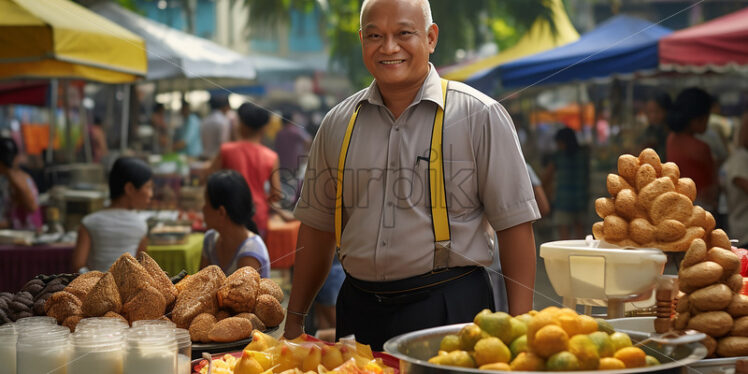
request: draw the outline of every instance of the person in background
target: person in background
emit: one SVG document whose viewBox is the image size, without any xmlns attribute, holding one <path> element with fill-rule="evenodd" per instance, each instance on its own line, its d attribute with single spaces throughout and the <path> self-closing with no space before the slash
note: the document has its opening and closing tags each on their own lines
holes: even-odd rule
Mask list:
<svg viewBox="0 0 748 374">
<path fill-rule="evenodd" d="M 39 201 L 38 190 L 31 176 L 20 168 L 18 157 L 19 153 L 18 146 L 12 138 L 2 137 L 0 141 L 0 200 L 2 204 L 0 214 L 0 228 L 8 228 L 16 230 L 40 230 L 42 226 L 42 216 Z"/>
<path fill-rule="evenodd" d="M 231 140 L 231 124 L 226 114 L 230 109 L 228 97 L 224 95 L 218 95 L 216 96 L 211 96 L 209 103 L 212 111 L 209 115 L 204 118 L 200 131 L 200 135 L 202 139 L 203 156 L 208 159 L 214 158 L 218 153 L 222 144 Z"/>
<path fill-rule="evenodd" d="M 577 239 L 585 238 L 587 215 L 587 210 L 589 202 L 589 154 L 585 148 L 579 145 L 574 130 L 568 127 L 564 127 L 556 132 L 554 139 L 558 148 L 554 156 L 550 158 L 545 171 L 548 180 L 554 180 L 555 190 L 553 197 L 554 222 L 557 228 L 560 240 Z"/>
<path fill-rule="evenodd" d="M 716 165 L 709 145 L 695 137 L 696 134 L 701 134 L 706 131 L 712 103 L 712 98 L 708 93 L 699 88 L 692 87 L 681 91 L 676 99 L 672 110 L 668 113 L 667 120 L 671 132 L 668 137 L 667 144 L 667 160 L 676 163 L 679 167 L 681 177 L 687 177 L 693 180 L 697 188 L 697 197 L 695 203 L 716 215 L 718 189 Z"/>
<path fill-rule="evenodd" d="M 259 234 L 263 237 L 266 235 L 270 208 L 270 204 L 280 200 L 281 196 L 278 155 L 272 150 L 261 144 L 264 129 L 270 118 L 269 112 L 265 109 L 251 103 L 244 103 L 239 108 L 237 112 L 241 124 L 240 129 L 240 141 L 230 142 L 222 145 L 208 172 L 212 172 L 222 169 L 229 169 L 238 171 L 245 179 L 252 193 L 255 210 L 254 221 L 257 225 Z M 266 192 L 266 184 L 270 185 Z"/>
<path fill-rule="evenodd" d="M 541 217 L 545 217 L 551 213 L 551 206 L 547 197 L 540 178 L 538 176 L 530 164 L 526 163 L 527 168 L 533 190 L 535 198 Z"/>
<path fill-rule="evenodd" d="M 138 252 L 146 251 L 148 227 L 144 218 L 139 215 L 137 211 L 146 209 L 153 195 L 152 172 L 148 164 L 141 160 L 129 157 L 121 157 L 116 160 L 109 174 L 110 206 L 106 208 L 90 214 L 84 217 L 79 227 L 76 245 L 72 257 L 73 271 L 83 272 L 96 270 L 106 272 L 113 263 L 124 253 L 129 253 L 135 257 Z"/>
<path fill-rule="evenodd" d="M 278 153 L 280 170 L 281 185 L 289 187 L 289 192 L 293 191 L 293 194 L 289 197 L 288 204 L 293 205 L 297 198 L 296 193 L 300 184 L 300 180 L 299 170 L 302 165 L 300 160 L 307 155 L 312 139 L 305 129 L 293 121 L 293 113 L 289 111 L 282 113 L 283 128 L 276 135 L 274 150 Z"/>
<path fill-rule="evenodd" d="M 93 157 L 93 161 L 97 163 L 102 161 L 103 158 L 108 155 L 108 147 L 106 138 L 106 134 L 103 128 L 103 124 L 100 117 L 96 116 L 95 115 L 93 125 L 89 128 L 91 141 L 92 151 Z"/>
<path fill-rule="evenodd" d="M 730 237 L 738 240 L 737 248 L 748 248 L 748 114 L 743 116 L 742 124 L 735 135 L 737 138 L 737 146 L 733 154 L 729 157 L 724 166 L 726 174 L 726 188 L 729 211 L 728 212 L 728 221 Z"/>
<path fill-rule="evenodd" d="M 648 124 L 645 130 L 641 135 L 637 143 L 641 145 L 640 151 L 646 148 L 651 148 L 655 150 L 663 162 L 665 162 L 667 137 L 669 132 L 666 122 L 666 117 L 668 112 L 672 106 L 672 99 L 668 93 L 660 92 L 647 101 L 645 108 L 645 113 Z"/>
<path fill-rule="evenodd" d="M 262 239 L 258 234 L 257 226 L 253 220 L 254 206 L 252 193 L 244 177 L 236 171 L 230 170 L 222 170 L 211 175 L 207 180 L 205 194 L 205 202 L 202 209 L 206 226 L 209 230 L 205 233 L 201 263 L 201 269 L 210 265 L 217 265 L 228 275 L 233 274 L 236 270 L 245 266 L 250 266 L 257 270 L 261 277 L 266 278 L 270 277 L 270 263 L 268 251 Z"/>
<path fill-rule="evenodd" d="M 151 115 L 151 124 L 153 128 L 155 136 L 155 141 L 153 144 L 154 152 L 162 152 L 166 149 L 168 132 L 168 126 L 165 106 L 161 103 L 156 103 L 153 108 L 153 111 Z"/>
<path fill-rule="evenodd" d="M 174 150 L 196 158 L 202 155 L 202 141 L 200 131 L 200 120 L 197 115 L 191 111 L 190 104 L 183 99 L 180 111 L 183 118 L 183 124 L 179 134 L 178 140 L 174 145 Z"/>
</svg>

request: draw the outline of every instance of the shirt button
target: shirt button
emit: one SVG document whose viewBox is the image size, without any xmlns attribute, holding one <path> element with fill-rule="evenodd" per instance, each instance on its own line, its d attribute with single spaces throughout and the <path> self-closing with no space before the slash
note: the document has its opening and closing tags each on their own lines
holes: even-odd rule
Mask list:
<svg viewBox="0 0 748 374">
<path fill-rule="evenodd" d="M 391 161 L 389 165 L 390 165 L 391 168 L 394 168 L 396 166 L 396 162 L 395 161 Z"/>
<path fill-rule="evenodd" d="M 387 206 L 391 207 L 395 205 L 394 204 L 393 202 L 389 202 L 388 201 Z"/>
<path fill-rule="evenodd" d="M 386 246 L 387 245 L 386 241 L 382 241 L 381 244 L 382 246 Z"/>
<path fill-rule="evenodd" d="M 399 127 L 395 127 L 395 131 L 399 131 L 401 129 Z"/>
</svg>

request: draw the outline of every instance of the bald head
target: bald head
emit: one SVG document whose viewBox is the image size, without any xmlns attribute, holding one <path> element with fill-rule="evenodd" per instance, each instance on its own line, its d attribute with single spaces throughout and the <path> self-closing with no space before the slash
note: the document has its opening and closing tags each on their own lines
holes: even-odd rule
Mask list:
<svg viewBox="0 0 748 374">
<path fill-rule="evenodd" d="M 398 1 L 416 3 L 419 5 L 422 11 L 423 17 L 424 22 L 426 30 L 433 24 L 433 20 L 430 5 L 429 0 L 395 0 Z M 363 28 L 364 16 L 365 14 L 371 6 L 382 0 L 364 0 L 364 1 L 361 7 L 360 18 L 360 27 Z"/>
</svg>

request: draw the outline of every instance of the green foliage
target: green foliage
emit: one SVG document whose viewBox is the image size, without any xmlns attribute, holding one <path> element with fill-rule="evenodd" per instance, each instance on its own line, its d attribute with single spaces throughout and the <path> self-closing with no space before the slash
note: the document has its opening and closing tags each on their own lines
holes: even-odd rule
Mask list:
<svg viewBox="0 0 748 374">
<path fill-rule="evenodd" d="M 431 0 L 432 15 L 440 30 L 439 41 L 435 52 L 431 59 L 437 66 L 455 63 L 455 53 L 458 49 L 472 50 L 489 41 L 495 41 L 502 50 L 514 44 L 536 19 L 546 19 L 555 31 L 549 0 L 472 0 L 466 1 L 444 0 Z M 371 78 L 363 65 L 358 34 L 359 24 L 359 10 L 363 0 L 244 0 L 249 10 L 249 21 L 254 34 L 272 33 L 276 25 L 288 22 L 291 9 L 306 12 L 313 10 L 315 6 L 321 7 L 320 18 L 321 32 L 329 41 L 331 48 L 331 63 L 343 67 L 356 87 L 363 87 L 371 82 Z"/>
</svg>

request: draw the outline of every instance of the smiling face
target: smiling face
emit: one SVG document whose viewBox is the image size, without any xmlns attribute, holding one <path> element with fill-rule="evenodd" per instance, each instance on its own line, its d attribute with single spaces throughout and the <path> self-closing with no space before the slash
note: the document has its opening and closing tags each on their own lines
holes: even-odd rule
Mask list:
<svg viewBox="0 0 748 374">
<path fill-rule="evenodd" d="M 427 26 L 421 1 L 405 0 L 370 0 L 362 11 L 360 35 L 364 64 L 379 84 L 394 87 L 405 87 L 420 84 L 428 73 L 429 67 L 429 55 L 434 52 L 438 36 L 438 27 L 434 24 Z"/>
</svg>

